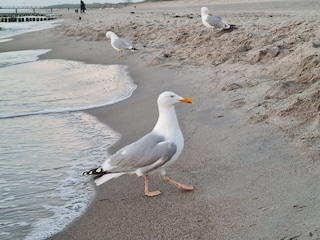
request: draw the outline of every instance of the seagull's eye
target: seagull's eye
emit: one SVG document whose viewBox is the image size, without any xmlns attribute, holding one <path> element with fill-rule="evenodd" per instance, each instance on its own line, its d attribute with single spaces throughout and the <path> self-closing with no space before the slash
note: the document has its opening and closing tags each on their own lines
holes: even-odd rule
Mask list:
<svg viewBox="0 0 320 240">
<path fill-rule="evenodd" d="M 170 95 L 171 98 L 174 98 L 174 95 Z"/>
</svg>

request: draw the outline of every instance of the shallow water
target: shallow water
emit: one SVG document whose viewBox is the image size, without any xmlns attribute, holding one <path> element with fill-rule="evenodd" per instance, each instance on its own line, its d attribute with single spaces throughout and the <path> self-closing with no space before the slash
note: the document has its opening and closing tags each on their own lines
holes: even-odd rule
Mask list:
<svg viewBox="0 0 320 240">
<path fill-rule="evenodd" d="M 119 136 L 94 118 L 79 110 L 107 105 L 121 100 L 131 95 L 135 87 L 124 66 L 91 65 L 79 62 L 63 60 L 36 60 L 38 55 L 45 53 L 50 50 L 31 50 L 27 51 L 9 52 L 0 54 L 0 58 L 4 60 L 0 64 L 0 166 L 2 170 L 0 177 L 0 239 L 44 239 L 60 231 L 82 213 L 88 205 L 94 194 L 94 190 L 88 178 L 81 176 L 82 171 L 98 166 L 107 156 L 106 150 Z"/>
<path fill-rule="evenodd" d="M 8 39 L 14 36 L 29 32 L 40 31 L 46 29 L 55 27 L 59 25 L 62 20 L 51 20 L 49 21 L 45 21 L 39 22 L 33 21 L 35 22 L 13 22 L 7 23 L 9 22 L 0 22 L 0 43 L 7 40 L 4 39 Z"/>
</svg>

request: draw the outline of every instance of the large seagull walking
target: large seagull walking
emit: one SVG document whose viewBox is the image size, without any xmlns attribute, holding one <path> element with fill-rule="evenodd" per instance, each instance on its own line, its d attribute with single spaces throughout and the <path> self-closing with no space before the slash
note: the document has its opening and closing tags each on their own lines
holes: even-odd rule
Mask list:
<svg viewBox="0 0 320 240">
<path fill-rule="evenodd" d="M 189 98 L 184 98 L 172 92 L 166 91 L 159 95 L 157 102 L 158 104 L 159 116 L 155 126 L 152 131 L 138 140 L 126 146 L 104 161 L 101 167 L 84 172 L 83 175 L 97 175 L 95 182 L 98 186 L 114 178 L 120 177 L 125 174 L 135 174 L 138 176 L 144 176 L 145 184 L 145 195 L 151 197 L 161 194 L 161 191 L 149 191 L 148 184 L 148 176 L 152 174 L 160 174 L 164 180 L 178 188 L 187 191 L 192 191 L 195 187 L 186 185 L 173 181 L 166 176 L 166 168 L 178 159 L 184 147 L 184 138 L 179 126 L 175 110 L 175 104 L 180 102 L 189 104 L 193 101 Z"/>
</svg>

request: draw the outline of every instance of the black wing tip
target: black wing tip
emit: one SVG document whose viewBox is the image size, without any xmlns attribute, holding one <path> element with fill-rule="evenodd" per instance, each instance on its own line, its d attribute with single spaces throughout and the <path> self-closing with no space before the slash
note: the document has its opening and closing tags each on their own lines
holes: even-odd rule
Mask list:
<svg viewBox="0 0 320 240">
<path fill-rule="evenodd" d="M 92 170 L 88 170 L 90 171 L 84 171 L 82 174 L 83 176 L 88 175 L 93 175 L 94 174 Z"/>
<path fill-rule="evenodd" d="M 88 171 L 85 171 L 81 174 L 84 175 L 91 175 L 102 174 L 104 172 L 102 168 L 100 167 L 101 168 L 92 169 Z"/>
</svg>

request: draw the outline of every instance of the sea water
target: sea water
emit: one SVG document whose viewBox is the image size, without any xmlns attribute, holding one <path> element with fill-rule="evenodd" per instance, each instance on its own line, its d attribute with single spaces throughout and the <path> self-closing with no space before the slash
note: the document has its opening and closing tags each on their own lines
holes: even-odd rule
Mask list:
<svg viewBox="0 0 320 240">
<path fill-rule="evenodd" d="M 81 110 L 108 105 L 129 97 L 136 87 L 127 72 L 125 66 L 113 65 L 94 65 L 60 59 L 52 60 L 37 60 L 39 55 L 44 54 L 51 50 L 43 49 L 0 53 L 0 179 L 0 239 L 4 240 L 15 239 L 24 239 L 28 240 L 45 239 L 60 231 L 84 212 L 94 195 L 94 190 L 89 178 L 81 175 L 83 171 L 96 167 L 107 157 L 106 148 L 120 137 L 117 134 L 93 117 L 87 114 Z"/>
<path fill-rule="evenodd" d="M 35 21 L 25 22 L 0 22 L 0 43 L 5 41 L 12 40 L 11 37 L 25 33 L 30 32 L 38 31 L 58 26 L 60 24 L 61 20 L 51 20 L 49 21 L 39 22 Z"/>
</svg>

